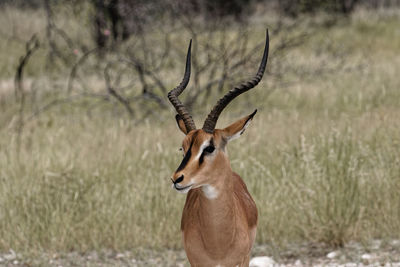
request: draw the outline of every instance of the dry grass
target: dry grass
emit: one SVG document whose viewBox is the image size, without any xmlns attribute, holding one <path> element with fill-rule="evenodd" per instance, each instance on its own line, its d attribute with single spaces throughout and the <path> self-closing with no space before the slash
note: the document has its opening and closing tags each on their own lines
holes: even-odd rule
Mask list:
<svg viewBox="0 0 400 267">
<path fill-rule="evenodd" d="M 375 238 L 400 238 L 400 110 L 400 39 L 398 11 L 390 16 L 365 14 L 361 11 L 350 20 L 327 29 L 319 29 L 303 46 L 287 54 L 288 62 L 299 67 L 299 72 L 290 73 L 284 78 L 293 83 L 290 87 L 278 88 L 268 99 L 264 89 L 276 85 L 267 78 L 253 93 L 235 102 L 223 116 L 220 126 L 252 111 L 254 106 L 260 109 L 253 124 L 239 140 L 231 144 L 229 150 L 233 169 L 243 177 L 256 201 L 260 214 L 257 243 L 269 242 L 277 246 L 299 241 L 324 242 L 333 245 L 341 245 L 350 240 L 366 241 Z M 16 151 L 16 136 L 9 118 L 14 109 L 10 93 L 1 93 L 0 98 L 0 231 L 0 250 L 12 248 L 21 251 L 88 250 L 106 248 L 121 250 L 137 247 L 164 248 L 180 248 L 180 216 L 185 197 L 170 188 L 170 174 L 182 158 L 178 150 L 182 137 L 175 125 L 172 112 L 161 113 L 159 118 L 137 125 L 104 110 L 91 115 L 84 112 L 80 105 L 60 106 L 28 124 L 22 136 L 23 143 L 19 162 Z M 341 63 L 336 71 L 319 73 L 315 68 L 325 62 L 328 67 Z M 1 48 L 0 58 L 14 59 Z M 301 70 L 312 70 L 313 76 L 304 75 Z M 207 111 L 199 110 L 199 121 Z M 337 61 L 338 55 L 344 55 L 342 63 Z M 46 75 L 40 71 L 35 73 L 39 78 Z M 6 80 L 10 73 L 2 73 Z"/>
</svg>

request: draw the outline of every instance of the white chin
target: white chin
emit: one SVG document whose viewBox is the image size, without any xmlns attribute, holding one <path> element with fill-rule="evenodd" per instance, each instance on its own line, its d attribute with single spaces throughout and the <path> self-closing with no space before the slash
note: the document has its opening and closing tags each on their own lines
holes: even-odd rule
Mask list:
<svg viewBox="0 0 400 267">
<path fill-rule="evenodd" d="M 193 185 L 191 185 L 182 189 L 180 189 L 174 188 L 180 193 L 185 194 L 189 192 Z"/>
</svg>

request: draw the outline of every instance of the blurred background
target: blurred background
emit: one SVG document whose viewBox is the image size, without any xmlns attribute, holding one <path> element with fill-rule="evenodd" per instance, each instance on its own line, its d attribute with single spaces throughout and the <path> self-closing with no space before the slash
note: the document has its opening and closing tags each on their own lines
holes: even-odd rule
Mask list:
<svg viewBox="0 0 400 267">
<path fill-rule="evenodd" d="M 242 138 L 230 144 L 229 153 L 233 170 L 242 176 L 259 209 L 256 255 L 274 255 L 276 260 L 314 255 L 308 252 L 284 253 L 297 244 L 310 249 L 339 249 L 355 243 L 365 246 L 377 240 L 395 252 L 393 241 L 400 237 L 400 0 L 190 0 L 186 1 L 168 0 L 85 0 L 1 0 L 0 8 L 0 250 L 10 256 L 67 253 L 116 252 L 127 251 L 135 257 L 149 257 L 157 252 L 165 266 L 185 259 L 181 246 L 180 219 L 185 197 L 171 189 L 169 177 L 182 159 L 179 150 L 183 136 L 175 125 L 175 113 L 166 96 L 182 79 L 189 40 L 193 40 L 191 82 L 181 97 L 200 126 L 213 105 L 230 88 L 254 75 L 262 56 L 266 28 L 270 35 L 270 54 L 266 74 L 257 87 L 234 100 L 221 116 L 217 127 L 223 127 L 257 108 L 259 112 Z"/>
</svg>

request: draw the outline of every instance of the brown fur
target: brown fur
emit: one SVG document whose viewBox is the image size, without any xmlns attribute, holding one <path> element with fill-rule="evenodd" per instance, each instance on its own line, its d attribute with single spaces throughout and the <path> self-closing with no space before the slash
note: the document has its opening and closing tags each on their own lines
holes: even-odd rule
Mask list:
<svg viewBox="0 0 400 267">
<path fill-rule="evenodd" d="M 254 243 L 257 223 L 257 208 L 243 181 L 240 176 L 232 171 L 228 157 L 225 151 L 225 146 L 230 137 L 243 131 L 244 124 L 252 119 L 249 115 L 222 130 L 215 130 L 213 134 L 209 134 L 201 130 L 194 130 L 187 134 L 183 142 L 183 148 L 186 154 L 191 145 L 191 157 L 185 167 L 173 175 L 174 181 L 184 174 L 184 178 L 178 185 L 183 187 L 193 184 L 192 188 L 188 193 L 182 216 L 181 225 L 183 243 L 188 259 L 192 266 L 248 266 L 251 247 Z M 201 165 L 195 158 L 200 153 L 201 145 L 212 138 L 216 150 L 211 154 L 204 157 L 204 161 Z M 203 190 L 206 186 L 212 186 L 218 193 L 215 198 L 207 197 Z"/>
</svg>

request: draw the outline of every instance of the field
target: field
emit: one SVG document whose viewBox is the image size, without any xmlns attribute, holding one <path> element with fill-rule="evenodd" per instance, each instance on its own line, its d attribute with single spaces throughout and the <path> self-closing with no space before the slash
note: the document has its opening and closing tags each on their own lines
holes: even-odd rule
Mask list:
<svg viewBox="0 0 400 267">
<path fill-rule="evenodd" d="M 270 79 L 268 73 L 257 88 L 236 100 L 223 114 L 217 126 L 222 127 L 257 108 L 258 112 L 252 124 L 243 136 L 230 144 L 229 153 L 233 169 L 243 177 L 259 209 L 257 240 L 258 247 L 268 243 L 264 254 L 278 254 L 294 244 L 321 244 L 333 249 L 354 242 L 367 244 L 377 239 L 387 243 L 400 237 L 400 10 L 360 11 L 328 28 L 305 20 L 298 29 L 310 28 L 312 34 L 299 46 L 284 55 L 285 62 L 294 68 L 282 77 Z M 15 39 L 0 38 L 0 249 L 6 252 L 12 249 L 22 254 L 83 252 L 108 250 L 115 251 L 139 251 L 149 249 L 160 251 L 181 249 L 180 217 L 185 197 L 171 189 L 170 176 L 181 160 L 180 145 L 183 136 L 176 127 L 172 108 L 141 121 L 130 120 L 122 110 L 113 113 L 106 107 L 91 113 L 85 109 L 91 102 L 69 103 L 57 106 L 29 121 L 19 137 L 16 130 L 18 107 L 14 99 L 13 76 L 19 58 L 24 52 L 24 44 L 17 39 L 28 40 L 31 32 L 42 32 L 45 23 L 39 11 L 24 11 L 11 9 L 0 10 L 0 22 L 12 28 Z M 45 54 L 41 49 L 32 59 L 27 67 L 25 80 L 39 87 L 57 83 L 62 88 L 66 83 L 63 70 L 48 75 L 43 66 Z M 254 44 L 262 39 L 265 21 L 273 25 L 274 20 L 258 15 L 249 25 Z M 214 96 L 205 108 L 196 108 L 194 118 L 199 126 L 218 96 Z M 180 67 L 170 81 L 171 89 L 179 80 Z M 278 63 L 272 52 L 269 69 Z M 256 68 L 248 65 L 245 74 L 250 76 Z M 24 19 L 29 16 L 32 23 L 17 22 Z M 276 42 L 271 34 L 271 51 Z"/>
</svg>

